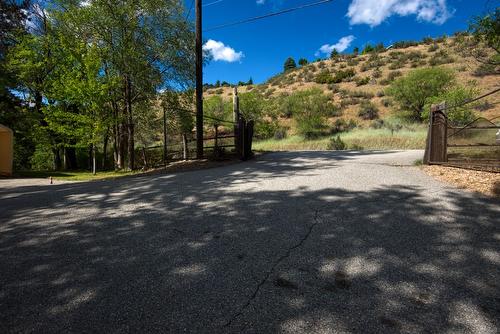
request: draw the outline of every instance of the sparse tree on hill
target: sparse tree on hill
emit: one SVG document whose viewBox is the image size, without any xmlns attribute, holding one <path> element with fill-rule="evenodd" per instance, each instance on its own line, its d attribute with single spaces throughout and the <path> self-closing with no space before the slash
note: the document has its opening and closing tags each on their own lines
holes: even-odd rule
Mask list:
<svg viewBox="0 0 500 334">
<path fill-rule="evenodd" d="M 335 49 L 333 49 L 330 55 L 331 60 L 332 59 L 336 59 L 339 55 L 339 52 Z"/>
<path fill-rule="evenodd" d="M 308 63 L 307 59 L 303 58 L 302 58 L 300 59 L 299 60 L 299 64 L 300 66 L 304 66 L 308 64 Z"/>
<path fill-rule="evenodd" d="M 285 72 L 296 68 L 297 66 L 295 60 L 292 58 L 290 57 L 285 61 L 284 66 L 284 70 Z"/>
</svg>

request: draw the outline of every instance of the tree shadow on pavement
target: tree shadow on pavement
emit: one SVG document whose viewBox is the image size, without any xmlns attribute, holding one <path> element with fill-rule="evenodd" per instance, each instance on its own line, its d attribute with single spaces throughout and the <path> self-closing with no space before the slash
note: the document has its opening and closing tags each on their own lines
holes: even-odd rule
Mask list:
<svg viewBox="0 0 500 334">
<path fill-rule="evenodd" d="M 311 178 L 323 171 L 339 168 L 343 162 L 357 158 L 353 153 L 329 155 L 324 152 L 312 152 L 305 155 L 285 154 L 240 165 L 205 171 L 48 187 L 32 187 L 0 192 L 0 332 L 168 332 L 213 333 L 424 332 L 496 332 L 499 326 L 500 310 L 500 247 L 499 206 L 495 200 L 449 189 L 433 192 L 421 187 L 395 184 L 357 191 L 336 187 L 311 190 L 305 186 L 286 187 L 286 179 L 299 175 Z"/>
</svg>

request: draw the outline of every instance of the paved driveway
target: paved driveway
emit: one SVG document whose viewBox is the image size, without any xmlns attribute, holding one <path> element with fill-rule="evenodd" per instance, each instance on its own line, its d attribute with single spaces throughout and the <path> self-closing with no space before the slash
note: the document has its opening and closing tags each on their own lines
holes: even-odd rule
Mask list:
<svg viewBox="0 0 500 334">
<path fill-rule="evenodd" d="M 268 154 L 255 161 L 203 171 L 85 183 L 9 188 L 0 188 L 0 332 L 61 333 L 65 332 L 262 333 L 365 333 L 416 332 L 497 333 L 500 325 L 500 202 L 474 194 L 456 190 L 432 179 L 411 164 L 423 154 L 419 151 L 401 152 L 301 152 Z"/>
</svg>

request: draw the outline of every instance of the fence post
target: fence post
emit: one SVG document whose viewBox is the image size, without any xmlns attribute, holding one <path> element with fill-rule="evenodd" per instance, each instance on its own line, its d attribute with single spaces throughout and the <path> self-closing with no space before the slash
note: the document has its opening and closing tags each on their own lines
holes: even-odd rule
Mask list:
<svg viewBox="0 0 500 334">
<path fill-rule="evenodd" d="M 447 117 L 444 111 L 446 108 L 446 104 L 445 102 L 431 105 L 429 117 L 429 130 L 428 132 L 426 150 L 424 156 L 424 163 L 427 164 L 447 162 Z"/>
<path fill-rule="evenodd" d="M 234 137 L 236 153 L 239 156 L 241 153 L 241 143 L 240 128 L 241 130 L 240 123 L 240 119 L 239 100 L 237 86 L 233 87 L 233 111 L 234 133 Z"/>
</svg>

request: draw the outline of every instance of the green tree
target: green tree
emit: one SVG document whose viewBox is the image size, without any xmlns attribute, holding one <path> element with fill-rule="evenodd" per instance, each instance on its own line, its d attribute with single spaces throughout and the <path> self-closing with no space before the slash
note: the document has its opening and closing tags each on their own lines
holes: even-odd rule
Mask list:
<svg viewBox="0 0 500 334">
<path fill-rule="evenodd" d="M 285 72 L 296 68 L 297 66 L 295 60 L 293 58 L 289 57 L 290 58 L 287 58 L 284 64 L 284 70 Z"/>
<path fill-rule="evenodd" d="M 402 110 L 410 113 L 412 120 L 421 121 L 424 107 L 430 98 L 438 96 L 445 93 L 448 89 L 454 86 L 455 82 L 455 74 L 450 70 L 438 67 L 425 68 L 412 71 L 405 76 L 398 79 L 392 83 L 387 92 L 399 103 Z"/>
<path fill-rule="evenodd" d="M 169 128 L 180 134 L 183 151 L 183 157 L 186 161 L 189 157 L 188 142 L 189 138 L 192 134 L 194 123 L 193 117 L 194 113 L 193 108 L 194 105 L 193 100 L 193 90 L 187 90 L 186 92 L 182 93 L 171 91 L 165 91 L 161 97 L 161 104 L 167 115 L 168 119 Z"/>
<path fill-rule="evenodd" d="M 451 108 L 446 111 L 447 116 L 450 121 L 456 125 L 465 125 L 473 121 L 476 117 L 474 110 L 474 108 L 478 103 L 472 103 L 461 105 L 463 101 L 471 99 L 478 95 L 478 90 L 470 85 L 470 87 L 464 86 L 456 86 L 448 90 L 437 96 L 428 99 L 422 114 L 423 119 L 428 120 L 431 104 L 435 104 L 445 102 L 447 106 L 462 105 L 455 108 Z"/>
<path fill-rule="evenodd" d="M 304 66 L 308 64 L 308 60 L 304 58 L 300 58 L 298 63 L 299 63 L 300 66 Z"/>
<path fill-rule="evenodd" d="M 229 108 L 224 102 L 223 98 L 219 95 L 215 95 L 208 98 L 204 99 L 204 110 L 206 117 L 207 115 L 206 123 L 210 125 L 214 130 L 215 144 L 216 150 L 218 147 L 218 139 L 219 127 L 223 126 L 228 117 L 229 113 Z"/>
<path fill-rule="evenodd" d="M 469 25 L 469 30 L 476 42 L 482 43 L 495 52 L 496 56 L 489 58 L 485 57 L 481 52 L 477 52 L 473 55 L 481 62 L 496 65 L 500 65 L 500 8 L 496 8 L 493 12 L 481 17 L 482 16 L 475 17 Z"/>
<path fill-rule="evenodd" d="M 359 48 L 358 47 L 354 47 L 353 49 L 353 53 L 354 55 L 358 55 L 359 51 Z"/>
<path fill-rule="evenodd" d="M 331 60 L 332 59 L 336 59 L 339 55 L 339 52 L 335 49 L 333 49 L 330 55 Z"/>
<path fill-rule="evenodd" d="M 362 52 L 362 54 L 366 54 L 370 53 L 374 51 L 374 47 L 372 45 L 368 44 L 364 47 L 364 48 Z"/>
</svg>

